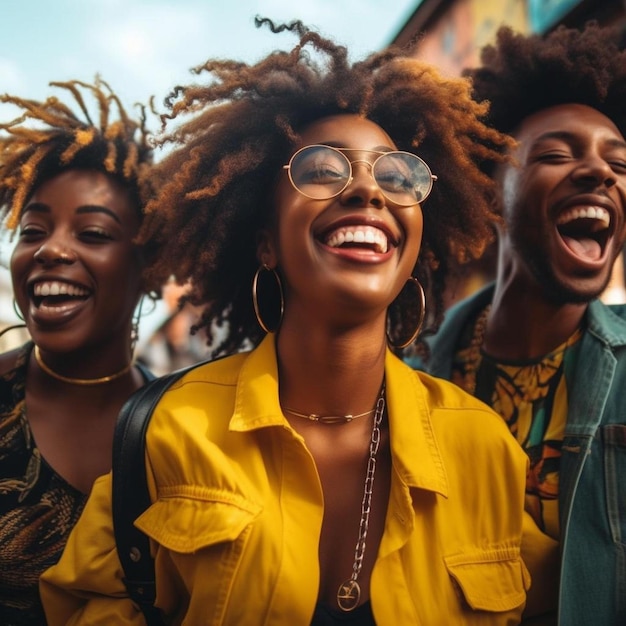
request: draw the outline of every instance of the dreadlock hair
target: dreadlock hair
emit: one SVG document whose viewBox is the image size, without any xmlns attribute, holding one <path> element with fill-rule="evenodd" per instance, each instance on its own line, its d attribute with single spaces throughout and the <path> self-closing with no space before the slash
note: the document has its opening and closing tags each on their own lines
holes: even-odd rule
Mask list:
<svg viewBox="0 0 626 626">
<path fill-rule="evenodd" d="M 620 50 L 620 31 L 611 27 L 600 27 L 596 21 L 586 23 L 582 30 L 560 26 L 546 36 L 515 34 L 510 27 L 501 27 L 498 31 L 495 45 L 485 46 L 481 53 L 481 66 L 464 73 L 472 79 L 475 98 L 479 101 L 488 101 L 490 105 L 488 120 L 493 127 L 503 132 L 511 133 L 528 116 L 540 110 L 561 104 L 576 103 L 595 108 L 613 121 L 622 134 L 626 137 L 626 53 Z"/>
<path fill-rule="evenodd" d="M 154 150 L 151 144 L 151 134 L 147 127 L 147 107 L 140 104 L 137 120 L 130 117 L 118 97 L 107 83 L 98 76 L 92 84 L 76 80 L 64 82 L 51 82 L 50 86 L 62 89 L 69 93 L 75 102 L 76 112 L 54 95 L 43 101 L 29 100 L 6 94 L 0 96 L 0 103 L 7 103 L 18 107 L 23 112 L 9 122 L 0 123 L 0 217 L 6 230 L 15 231 L 24 207 L 31 195 L 43 182 L 69 169 L 89 169 L 106 173 L 127 189 L 139 217 L 143 219 L 145 205 L 154 192 L 149 174 L 153 161 Z M 159 275 L 151 271 L 152 283 L 146 283 L 146 289 L 156 297 L 169 274 Z M 144 260 L 152 263 L 158 252 L 156 242 L 143 238 Z M 92 97 L 98 117 L 96 124 L 89 112 L 85 94 Z"/>
<path fill-rule="evenodd" d="M 149 187 L 147 173 L 152 163 L 153 151 L 149 143 L 150 134 L 146 127 L 146 108 L 141 105 L 139 120 L 132 120 L 107 83 L 97 77 L 93 85 L 76 80 L 65 82 L 53 82 L 49 85 L 70 92 L 78 108 L 78 114 L 53 95 L 42 102 L 24 99 L 8 94 L 0 95 L 0 102 L 17 106 L 23 112 L 10 122 L 0 123 L 0 218 L 4 219 L 4 227 L 13 231 L 18 224 L 22 210 L 31 195 L 42 182 L 68 169 L 92 169 L 106 173 L 119 181 L 129 189 L 141 217 Z M 94 124 L 85 102 L 84 92 L 92 95 L 98 108 L 99 122 Z M 112 119 L 115 112 L 118 118 Z"/>
<path fill-rule="evenodd" d="M 155 169 L 160 189 L 158 197 L 148 205 L 168 220 L 159 235 L 166 247 L 161 262 L 173 268 L 179 282 L 192 284 L 188 300 L 204 309 L 192 332 L 204 327 L 212 341 L 211 325 L 226 326 L 225 335 L 212 354 L 228 353 L 259 342 L 263 334 L 255 318 L 251 295 L 252 278 L 259 264 L 256 255 L 256 233 L 273 218 L 272 192 L 283 165 L 288 161 L 298 141 L 298 131 L 319 118 L 344 113 L 363 115 L 383 128 L 400 149 L 418 153 L 439 178 L 424 206 L 424 240 L 414 273 L 427 288 L 433 326 L 438 325 L 443 313 L 443 292 L 449 258 L 462 262 L 479 256 L 494 234 L 490 222 L 498 219 L 487 199 L 493 184 L 480 166 L 484 161 L 499 160 L 509 140 L 480 121 L 488 107 L 472 100 L 468 80 L 442 78 L 434 69 L 396 49 L 375 53 L 359 63 L 349 64 L 347 50 L 305 27 L 299 20 L 280 26 L 265 18 L 256 18 L 256 26 L 268 26 L 272 32 L 290 31 L 299 37 L 299 42 L 290 52 L 276 51 L 254 65 L 228 60 L 211 59 L 191 71 L 199 75 L 206 71 L 210 77 L 205 85 L 177 86 L 165 101 L 170 113 L 163 116 L 164 124 L 188 114 L 191 118 L 160 139 L 178 146 Z M 389 314 L 392 328 L 405 323 L 408 329 L 417 312 L 408 306 L 390 307 Z"/>
</svg>

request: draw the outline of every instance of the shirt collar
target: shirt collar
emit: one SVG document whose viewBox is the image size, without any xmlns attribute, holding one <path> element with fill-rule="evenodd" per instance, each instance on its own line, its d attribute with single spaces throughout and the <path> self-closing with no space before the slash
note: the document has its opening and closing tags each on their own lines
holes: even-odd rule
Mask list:
<svg viewBox="0 0 626 626">
<path fill-rule="evenodd" d="M 430 408 L 427 401 L 426 391 L 416 373 L 388 350 L 385 364 L 386 376 L 387 402 L 392 453 L 394 461 L 394 469 L 402 480 L 409 486 L 434 491 L 444 496 L 448 495 L 448 483 L 444 463 L 437 443 L 432 424 Z"/>
<path fill-rule="evenodd" d="M 237 385 L 234 410 L 229 429 L 236 431 L 247 431 L 269 426 L 290 426 L 283 416 L 279 401 L 278 386 L 278 371 L 275 347 L 275 336 L 268 334 L 255 350 L 250 352 L 240 371 Z"/>
<path fill-rule="evenodd" d="M 385 363 L 387 409 L 389 418 L 390 438 L 395 471 L 408 486 L 430 490 L 447 496 L 448 490 L 447 476 L 431 422 L 431 416 L 425 389 L 416 373 L 388 350 Z M 236 431 L 248 431 L 270 426 L 281 426 L 291 429 L 281 410 L 278 391 L 278 371 L 274 335 L 268 335 L 254 351 L 250 352 L 239 373 L 234 410 L 229 429 Z"/>
</svg>

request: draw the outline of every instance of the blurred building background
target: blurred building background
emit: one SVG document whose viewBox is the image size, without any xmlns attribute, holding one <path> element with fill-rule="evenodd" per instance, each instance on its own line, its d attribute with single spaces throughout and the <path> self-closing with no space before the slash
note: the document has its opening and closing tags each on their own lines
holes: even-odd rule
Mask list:
<svg viewBox="0 0 626 626">
<path fill-rule="evenodd" d="M 505 24 L 520 32 L 545 34 L 562 24 L 572 27 L 580 27 L 590 20 L 596 20 L 602 25 L 626 25 L 626 2 L 622 0 L 423 0 L 416 3 L 416 9 L 389 43 L 410 47 L 416 56 L 439 67 L 445 74 L 458 75 L 464 68 L 479 65 L 479 50 L 486 44 L 492 42 L 500 25 Z"/>
<path fill-rule="evenodd" d="M 619 26 L 626 32 L 626 0 L 422 0 L 389 43 L 409 48 L 415 56 L 438 67 L 445 75 L 458 76 L 465 68 L 478 66 L 480 62 L 479 53 L 483 46 L 494 41 L 496 32 L 501 25 L 506 24 L 518 32 L 545 34 L 562 24 L 571 27 L 581 27 L 590 20 L 594 20 L 603 26 Z M 448 287 L 447 306 L 468 295 L 495 277 L 496 249 L 495 243 L 479 261 L 460 268 L 458 281 Z M 626 303 L 625 274 L 625 253 L 621 254 L 615 265 L 612 280 L 602 298 L 607 303 Z"/>
</svg>

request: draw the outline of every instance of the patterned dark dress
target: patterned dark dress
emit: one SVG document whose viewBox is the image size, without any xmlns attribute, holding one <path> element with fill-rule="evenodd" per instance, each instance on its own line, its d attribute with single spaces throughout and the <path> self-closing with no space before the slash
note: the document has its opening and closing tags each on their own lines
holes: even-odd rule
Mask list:
<svg viewBox="0 0 626 626">
<path fill-rule="evenodd" d="M 44 626 L 46 622 L 38 591 L 38 579 L 41 573 L 58 560 L 71 530 L 83 509 L 87 496 L 71 486 L 41 458 L 25 416 L 25 380 L 28 360 L 33 344 L 29 342 L 21 349 L 15 369 L 0 377 L 0 625 L 5 626 Z"/>
</svg>

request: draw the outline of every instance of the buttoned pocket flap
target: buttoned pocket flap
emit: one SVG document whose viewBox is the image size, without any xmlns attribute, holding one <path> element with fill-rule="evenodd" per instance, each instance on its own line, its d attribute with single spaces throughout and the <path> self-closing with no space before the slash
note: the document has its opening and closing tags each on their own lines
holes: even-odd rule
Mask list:
<svg viewBox="0 0 626 626">
<path fill-rule="evenodd" d="M 209 494 L 198 494 L 194 497 L 170 496 L 158 499 L 135 521 L 135 525 L 153 540 L 168 549 L 181 553 L 192 553 L 202 548 L 222 542 L 231 542 L 237 539 L 244 529 L 256 519 L 262 510 L 261 506 L 240 496 L 217 494 L 213 497 Z"/>
<path fill-rule="evenodd" d="M 456 582 L 466 602 L 472 609 L 496 612 L 512 610 L 524 604 L 526 599 L 526 591 L 530 585 L 530 576 L 520 556 L 519 550 L 498 550 L 450 556 L 444 559 L 449 573 Z"/>
</svg>

